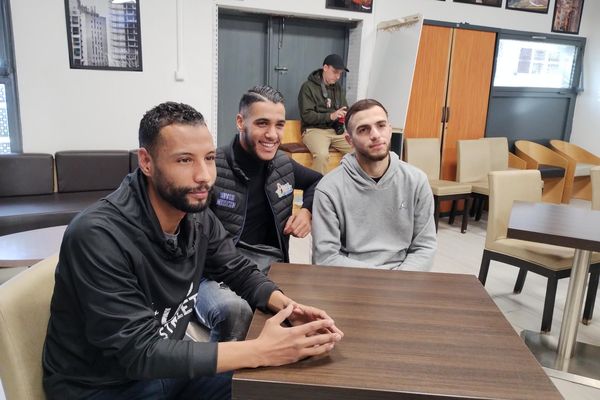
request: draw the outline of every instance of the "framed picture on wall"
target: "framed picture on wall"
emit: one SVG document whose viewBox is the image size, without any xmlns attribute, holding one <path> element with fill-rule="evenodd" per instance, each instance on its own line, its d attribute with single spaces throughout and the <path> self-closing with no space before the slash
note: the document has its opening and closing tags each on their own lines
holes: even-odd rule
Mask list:
<svg viewBox="0 0 600 400">
<path fill-rule="evenodd" d="M 584 2 L 584 0 L 556 0 L 552 24 L 552 32 L 555 32 L 571 34 L 578 34 L 580 26 Z"/>
<path fill-rule="evenodd" d="M 70 67 L 74 69 L 91 69 L 133 71 L 142 71 L 142 61 L 140 23 L 139 0 L 65 0 L 66 22 Z"/>
<path fill-rule="evenodd" d="M 326 0 L 326 8 L 360 12 L 372 13 L 372 6 L 373 0 Z"/>
<path fill-rule="evenodd" d="M 501 7 L 502 3 L 502 0 L 453 0 L 454 2 L 463 3 L 473 4 L 480 5 L 496 7 Z"/>
<path fill-rule="evenodd" d="M 506 5 L 506 9 L 510 9 L 522 11 L 541 13 L 548 13 L 549 7 L 549 0 L 507 0 Z"/>
</svg>

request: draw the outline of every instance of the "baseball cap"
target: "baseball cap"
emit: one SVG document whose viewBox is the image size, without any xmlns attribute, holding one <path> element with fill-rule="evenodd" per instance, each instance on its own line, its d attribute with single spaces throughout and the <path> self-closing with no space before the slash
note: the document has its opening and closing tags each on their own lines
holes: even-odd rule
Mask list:
<svg viewBox="0 0 600 400">
<path fill-rule="evenodd" d="M 324 65 L 329 65 L 337 69 L 342 69 L 346 71 L 346 72 L 350 72 L 349 71 L 345 65 L 343 60 L 342 57 L 336 54 L 330 54 L 324 59 L 323 64 Z"/>
</svg>

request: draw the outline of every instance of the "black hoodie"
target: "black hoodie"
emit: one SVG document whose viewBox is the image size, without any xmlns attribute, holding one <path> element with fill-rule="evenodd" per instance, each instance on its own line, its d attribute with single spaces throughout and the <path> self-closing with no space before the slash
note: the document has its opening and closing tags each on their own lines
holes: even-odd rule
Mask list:
<svg viewBox="0 0 600 400">
<path fill-rule="evenodd" d="M 49 399 L 82 398 L 92 394 L 99 388 L 131 383 L 136 380 L 163 378 L 191 378 L 215 374 L 218 348 L 216 343 L 199 343 L 182 340 L 195 304 L 199 281 L 203 274 L 212 279 L 224 282 L 253 306 L 264 309 L 271 294 L 277 288 L 250 261 L 240 255 L 221 224 L 209 209 L 197 214 L 188 214 L 181 222 L 177 248 L 166 239 L 148 198 L 145 179 L 139 170 L 126 177 L 118 189 L 77 216 L 65 231 L 55 276 L 55 286 L 51 304 L 51 313 L 43 356 L 44 386 Z"/>
</svg>

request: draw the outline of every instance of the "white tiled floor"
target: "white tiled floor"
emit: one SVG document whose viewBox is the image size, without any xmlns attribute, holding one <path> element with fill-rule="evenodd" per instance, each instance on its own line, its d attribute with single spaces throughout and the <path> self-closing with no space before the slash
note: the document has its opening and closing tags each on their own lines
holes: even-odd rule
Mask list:
<svg viewBox="0 0 600 400">
<path fill-rule="evenodd" d="M 528 274 L 522 294 L 514 295 L 512 290 L 517 273 L 517 268 L 492 261 L 486 285 L 488 292 L 517 332 L 526 329 L 536 331 L 540 327 L 546 280 L 535 274 Z M 438 237 L 438 251 L 431 271 L 438 272 L 478 274 L 485 238 L 486 223 L 484 218 L 478 222 L 470 222 L 467 233 L 461 234 L 458 226 L 460 218 L 452 228 L 445 220 L 440 221 Z M 600 390 L 552 378 L 554 383 L 566 400 L 593 400 L 600 399 Z M 594 320 L 589 326 L 580 325 L 578 340 L 600 346 L 600 310 L 597 301 Z M 295 263 L 310 263 L 310 237 L 302 240 L 291 238 L 291 261 Z M 558 336 L 566 294 L 568 279 L 563 279 L 559 282 L 551 336 Z M 589 207 L 589 203 L 574 201 L 572 205 Z M 0 400 L 5 399 L 0 385 Z"/>
</svg>

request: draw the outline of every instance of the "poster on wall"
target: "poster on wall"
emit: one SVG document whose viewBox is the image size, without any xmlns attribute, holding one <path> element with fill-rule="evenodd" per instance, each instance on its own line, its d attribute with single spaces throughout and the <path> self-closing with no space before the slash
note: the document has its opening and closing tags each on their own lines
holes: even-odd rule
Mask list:
<svg viewBox="0 0 600 400">
<path fill-rule="evenodd" d="M 522 11 L 541 13 L 548 14 L 549 4 L 549 0 L 507 0 L 506 9 L 510 9 Z"/>
<path fill-rule="evenodd" d="M 133 71 L 142 71 L 142 63 L 139 1 L 135 0 L 65 0 L 66 22 L 70 65 L 71 69 L 91 69 Z"/>
<path fill-rule="evenodd" d="M 585 0 L 556 0 L 554 11 L 552 26 L 552 32 L 566 33 L 571 34 L 578 34 L 580 26 L 584 1 Z"/>
<path fill-rule="evenodd" d="M 326 0 L 326 8 L 350 11 L 363 12 L 368 13 L 372 13 L 372 6 L 373 0 Z"/>
<path fill-rule="evenodd" d="M 501 7 L 502 3 L 502 0 L 453 0 L 454 2 L 463 3 L 473 4 L 480 5 L 496 7 Z"/>
<path fill-rule="evenodd" d="M 500 7 L 502 7 L 502 0 L 454 0 L 455 3 L 460 3 L 477 4 L 481 6 Z"/>
</svg>

